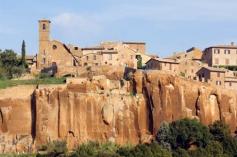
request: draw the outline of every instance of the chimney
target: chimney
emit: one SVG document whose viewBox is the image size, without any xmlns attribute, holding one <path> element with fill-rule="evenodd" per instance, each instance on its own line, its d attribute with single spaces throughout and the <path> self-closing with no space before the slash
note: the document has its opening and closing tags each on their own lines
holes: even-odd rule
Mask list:
<svg viewBox="0 0 237 157">
<path fill-rule="evenodd" d="M 234 46 L 236 44 L 233 42 L 231 42 L 231 46 Z"/>
</svg>

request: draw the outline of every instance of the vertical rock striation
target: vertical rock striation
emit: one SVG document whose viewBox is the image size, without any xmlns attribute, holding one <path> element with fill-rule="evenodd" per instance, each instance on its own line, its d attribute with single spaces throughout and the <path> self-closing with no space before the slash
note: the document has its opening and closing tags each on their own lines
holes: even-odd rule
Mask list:
<svg viewBox="0 0 237 157">
<path fill-rule="evenodd" d="M 81 83 L 69 84 L 64 87 L 58 87 L 50 88 L 46 87 L 38 89 L 26 86 L 22 87 L 15 87 L 3 90 L 0 90 L 0 152 L 26 152 L 34 150 L 38 146 L 54 140 L 66 140 L 70 149 L 76 145 L 88 141 L 98 141 L 103 142 L 108 141 L 115 142 L 119 144 L 136 144 L 142 142 L 149 142 L 156 133 L 163 121 L 169 122 L 187 117 L 199 119 L 203 124 L 208 125 L 217 120 L 225 121 L 230 127 L 232 132 L 236 131 L 237 121 L 237 92 L 220 88 L 212 87 L 204 83 L 188 80 L 157 71 L 138 71 L 134 73 L 132 81 L 109 80 L 103 77 L 97 79 L 92 81 L 81 81 Z M 18 94 L 13 94 L 17 91 Z"/>
</svg>

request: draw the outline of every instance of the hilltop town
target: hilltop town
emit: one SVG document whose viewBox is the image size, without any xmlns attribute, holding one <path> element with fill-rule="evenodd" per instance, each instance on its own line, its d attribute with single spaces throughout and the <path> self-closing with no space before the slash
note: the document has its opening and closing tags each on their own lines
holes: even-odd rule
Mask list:
<svg viewBox="0 0 237 157">
<path fill-rule="evenodd" d="M 51 20 L 39 20 L 39 50 L 36 56 L 19 56 L 8 50 L 0 52 L 0 67 L 6 63 L 10 76 L 0 81 L 0 153 L 33 153 L 44 156 L 62 156 L 66 154 L 70 156 L 91 156 L 91 150 L 95 151 L 93 157 L 102 156 L 115 156 L 148 156 L 152 155 L 144 155 L 147 151 L 154 154 L 164 152 L 160 156 L 179 157 L 180 150 L 188 156 L 198 157 L 213 153 L 217 146 L 220 156 L 226 153 L 233 157 L 237 152 L 237 141 L 234 137 L 237 133 L 237 48 L 236 44 L 211 46 L 203 50 L 193 47 L 183 52 L 175 53 L 170 56 L 162 58 L 147 51 L 146 43 L 130 41 L 118 42 L 103 42 L 96 46 L 90 47 L 80 47 L 79 45 L 67 44 L 51 38 Z M 17 66 L 23 69 L 22 73 L 12 73 L 17 71 Z M 25 52 L 25 43 L 23 41 L 22 52 Z M 193 156 L 194 152 L 198 154 Z"/>
<path fill-rule="evenodd" d="M 124 67 L 124 68 L 141 69 L 146 71 L 155 70 L 165 71 L 166 72 L 176 76 L 207 83 L 213 86 L 218 86 L 229 89 L 237 89 L 237 47 L 233 42 L 229 45 L 221 45 L 211 46 L 203 50 L 193 47 L 184 52 L 179 52 L 165 58 L 161 58 L 157 56 L 147 53 L 146 43 L 142 42 L 103 42 L 96 46 L 83 48 L 83 47 L 72 45 L 73 44 L 67 45 L 50 37 L 51 27 L 51 21 L 47 20 L 39 20 L 39 51 L 36 56 L 27 58 L 28 63 L 30 66 L 30 72 L 33 74 L 42 73 L 49 73 L 50 75 L 59 77 L 64 76 L 73 76 L 74 78 L 82 76 L 83 72 L 89 67 L 94 69 L 94 75 L 104 67 L 113 69 Z"/>
</svg>

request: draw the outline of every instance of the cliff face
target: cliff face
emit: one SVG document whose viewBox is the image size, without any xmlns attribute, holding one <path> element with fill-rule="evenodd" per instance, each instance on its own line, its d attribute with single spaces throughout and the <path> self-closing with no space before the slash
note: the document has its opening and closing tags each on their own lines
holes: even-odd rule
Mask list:
<svg viewBox="0 0 237 157">
<path fill-rule="evenodd" d="M 237 92 L 225 89 L 212 87 L 206 84 L 188 80 L 162 73 L 152 71 L 154 72 L 148 72 L 145 74 L 140 73 L 142 72 L 137 72 L 135 76 L 136 85 L 138 93 L 144 93 L 144 97 L 149 107 L 149 110 L 151 114 L 149 121 L 153 121 L 152 122 L 153 133 L 156 133 L 159 128 L 160 124 L 164 121 L 170 122 L 184 117 L 193 118 L 199 119 L 203 124 L 208 125 L 218 120 L 225 121 L 230 127 L 233 133 L 236 129 L 237 119 L 236 115 L 237 101 Z"/>
<path fill-rule="evenodd" d="M 26 87 L 18 88 L 25 95 L 13 96 L 16 89 L 9 89 L 0 91 L 0 152 L 17 151 L 31 151 L 37 146 L 53 140 L 66 140 L 70 149 L 77 144 L 92 140 L 95 141 L 112 141 L 120 144 L 145 142 L 149 141 L 159 128 L 160 124 L 164 121 L 171 122 L 171 121 L 186 117 L 199 119 L 202 123 L 207 125 L 212 123 L 217 120 L 222 120 L 229 124 L 233 132 L 236 130 L 237 92 L 221 89 L 217 89 L 198 82 L 194 82 L 155 71 L 143 73 L 138 71 L 134 75 L 133 83 L 108 80 L 103 78 L 98 78 L 92 81 L 83 81 L 79 84 L 69 84 L 65 87 L 50 88 L 32 89 L 25 91 Z"/>
<path fill-rule="evenodd" d="M 112 141 L 120 144 L 129 143 L 137 143 L 147 136 L 147 118 L 146 105 L 142 95 L 132 96 L 123 90 L 108 88 L 99 86 L 93 83 L 88 83 L 81 85 L 69 85 L 66 89 L 48 90 L 47 89 L 41 90 L 37 90 L 35 94 L 36 106 L 36 130 L 35 135 L 36 145 L 39 145 L 48 141 L 49 140 L 53 140 L 62 139 L 66 140 L 70 147 L 72 147 L 76 144 L 88 141 Z"/>
</svg>

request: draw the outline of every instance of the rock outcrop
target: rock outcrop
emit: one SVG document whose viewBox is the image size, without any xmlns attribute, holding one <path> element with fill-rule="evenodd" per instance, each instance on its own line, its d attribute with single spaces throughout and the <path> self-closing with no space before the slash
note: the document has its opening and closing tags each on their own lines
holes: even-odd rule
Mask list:
<svg viewBox="0 0 237 157">
<path fill-rule="evenodd" d="M 72 81 L 66 86 L 55 87 L 50 88 L 46 87 L 37 89 L 34 87 L 15 87 L 4 90 L 0 90 L 0 152 L 25 152 L 34 150 L 39 146 L 53 140 L 66 140 L 70 149 L 76 145 L 84 142 L 94 140 L 103 142 L 110 141 L 120 144 L 136 144 L 142 142 L 148 142 L 157 132 L 162 122 L 166 121 L 169 122 L 186 117 L 199 119 L 203 124 L 208 125 L 217 120 L 222 120 L 229 124 L 233 133 L 236 129 L 237 123 L 237 92 L 220 88 L 212 87 L 204 83 L 184 79 L 157 71 L 146 71 L 148 72 L 136 71 L 131 81 L 109 80 L 102 77 L 97 77 L 91 81 L 84 80 L 82 81 Z M 15 94 L 16 91 L 21 94 Z"/>
</svg>

